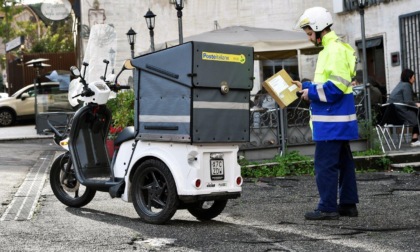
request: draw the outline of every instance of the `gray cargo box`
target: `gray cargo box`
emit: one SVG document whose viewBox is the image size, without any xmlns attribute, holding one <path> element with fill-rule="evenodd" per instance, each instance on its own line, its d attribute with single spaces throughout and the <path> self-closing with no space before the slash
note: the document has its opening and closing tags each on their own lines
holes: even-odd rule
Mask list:
<svg viewBox="0 0 420 252">
<path fill-rule="evenodd" d="M 131 63 L 136 67 L 134 71 L 134 88 L 136 95 L 136 112 L 138 120 L 135 125 L 139 133 L 139 137 L 144 140 L 172 141 L 198 143 L 212 143 L 245 142 L 249 141 L 250 130 L 249 109 L 250 91 L 253 86 L 253 48 L 240 46 L 199 42 L 189 42 L 184 44 L 134 58 Z"/>
</svg>

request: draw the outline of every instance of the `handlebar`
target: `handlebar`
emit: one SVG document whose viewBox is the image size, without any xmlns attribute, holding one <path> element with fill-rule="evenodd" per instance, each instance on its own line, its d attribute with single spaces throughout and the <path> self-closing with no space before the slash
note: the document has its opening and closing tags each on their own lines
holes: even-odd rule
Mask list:
<svg viewBox="0 0 420 252">
<path fill-rule="evenodd" d="M 106 75 L 109 62 L 108 60 L 104 59 L 103 61 L 106 65 L 105 67 L 105 71 L 104 75 L 99 78 L 105 82 L 105 83 L 112 91 L 117 92 L 120 90 L 126 89 L 130 89 L 132 87 L 128 86 L 124 85 L 124 86 L 119 85 L 117 80 L 119 76 L 124 70 L 131 69 L 133 68 L 130 61 L 126 61 L 124 64 L 123 68 L 121 70 L 112 82 L 108 80 L 106 80 Z M 89 66 L 90 65 L 86 62 L 81 63 L 84 67 L 84 69 L 83 74 L 81 74 L 79 69 L 78 68 L 73 66 L 70 70 L 71 70 L 72 74 L 80 78 L 80 81 L 83 85 L 83 91 L 79 94 L 76 95 L 72 97 L 72 99 L 76 98 L 80 96 L 85 97 L 90 97 L 95 95 L 95 92 L 90 89 L 88 84 L 85 79 L 87 66 Z"/>
<path fill-rule="evenodd" d="M 127 85 L 128 86 L 124 85 L 124 86 L 117 84 L 112 84 L 114 85 L 109 85 L 109 87 L 112 91 L 117 92 L 120 90 L 125 89 L 130 89 L 131 87 Z"/>
<path fill-rule="evenodd" d="M 88 87 L 84 87 L 82 92 L 81 93 L 76 95 L 72 97 L 73 99 L 80 96 L 85 97 L 90 97 L 96 94 L 89 88 Z"/>
</svg>

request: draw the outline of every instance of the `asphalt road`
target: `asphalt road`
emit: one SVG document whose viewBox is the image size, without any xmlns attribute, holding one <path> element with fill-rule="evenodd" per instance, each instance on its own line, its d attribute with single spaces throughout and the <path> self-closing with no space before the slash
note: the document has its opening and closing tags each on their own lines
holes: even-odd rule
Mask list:
<svg viewBox="0 0 420 252">
<path fill-rule="evenodd" d="M 360 216 L 356 218 L 343 217 L 335 221 L 305 221 L 302 215 L 315 207 L 318 197 L 313 177 L 307 176 L 263 179 L 244 182 L 242 198 L 230 200 L 224 212 L 212 221 L 206 222 L 198 222 L 186 210 L 179 210 L 167 225 L 152 225 L 143 223 L 137 215 L 131 203 L 126 203 L 118 199 L 112 199 L 105 193 L 98 193 L 94 200 L 85 207 L 78 209 L 66 207 L 55 198 L 49 185 L 48 170 L 40 169 L 51 161 L 59 148 L 50 143 L 50 139 L 0 142 L 0 179 L 0 251 L 115 251 L 120 250 L 153 251 L 419 251 L 420 244 L 420 176 L 395 172 L 381 173 L 358 174 L 358 183 L 360 198 L 359 210 Z M 33 213 L 24 216 L 25 209 Z"/>
</svg>

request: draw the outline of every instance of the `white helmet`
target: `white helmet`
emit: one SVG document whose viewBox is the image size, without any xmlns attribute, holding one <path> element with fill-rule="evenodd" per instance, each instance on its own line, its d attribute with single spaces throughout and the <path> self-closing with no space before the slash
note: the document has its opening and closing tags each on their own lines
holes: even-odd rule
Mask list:
<svg viewBox="0 0 420 252">
<path fill-rule="evenodd" d="M 308 26 L 314 31 L 316 32 L 320 32 L 333 24 L 332 16 L 328 10 L 322 7 L 311 7 L 313 8 L 306 9 L 302 15 L 299 19 L 297 26 L 301 28 Z"/>
</svg>

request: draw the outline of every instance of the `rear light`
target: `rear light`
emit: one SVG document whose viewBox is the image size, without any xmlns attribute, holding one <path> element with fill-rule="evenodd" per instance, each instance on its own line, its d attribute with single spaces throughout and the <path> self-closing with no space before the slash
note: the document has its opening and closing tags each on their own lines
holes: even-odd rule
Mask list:
<svg viewBox="0 0 420 252">
<path fill-rule="evenodd" d="M 238 186 L 242 185 L 242 183 L 243 181 L 241 176 L 240 176 L 236 178 L 236 183 Z"/>
<path fill-rule="evenodd" d="M 196 179 L 194 184 L 196 188 L 200 188 L 201 186 L 201 180 L 200 179 Z"/>
</svg>

